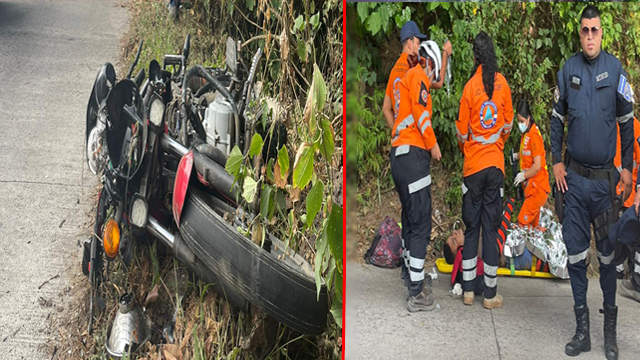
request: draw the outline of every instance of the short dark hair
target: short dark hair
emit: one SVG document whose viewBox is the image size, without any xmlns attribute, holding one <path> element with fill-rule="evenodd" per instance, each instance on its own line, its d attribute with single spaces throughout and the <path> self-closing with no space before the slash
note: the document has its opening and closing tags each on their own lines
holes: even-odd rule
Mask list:
<svg viewBox="0 0 640 360">
<path fill-rule="evenodd" d="M 448 243 L 445 242 L 443 248 L 443 254 L 446 262 L 451 265 L 453 264 L 455 260 L 456 254 L 454 254 L 451 248 Z"/>
<path fill-rule="evenodd" d="M 600 13 L 596 6 L 592 5 L 589 5 L 584 8 L 580 18 L 581 23 L 583 19 L 587 19 L 600 18 Z"/>
<path fill-rule="evenodd" d="M 409 40 L 413 40 L 415 37 L 416 36 L 412 36 L 408 38 L 401 42 L 402 49 L 403 48 L 404 48 Z"/>
</svg>

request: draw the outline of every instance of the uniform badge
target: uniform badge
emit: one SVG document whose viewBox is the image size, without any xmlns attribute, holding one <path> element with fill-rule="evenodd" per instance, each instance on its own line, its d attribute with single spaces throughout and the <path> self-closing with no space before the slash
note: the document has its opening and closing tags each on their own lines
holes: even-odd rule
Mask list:
<svg viewBox="0 0 640 360">
<path fill-rule="evenodd" d="M 581 86 L 581 78 L 575 75 L 571 75 L 570 78 L 570 87 L 576 90 L 580 90 Z"/>
<path fill-rule="evenodd" d="M 428 100 L 428 91 L 426 85 L 421 81 L 420 91 L 419 96 L 418 103 L 423 106 L 427 106 Z"/>
<path fill-rule="evenodd" d="M 554 103 L 558 103 L 558 102 L 560 98 L 560 94 L 559 89 L 557 86 L 554 92 Z"/>
<path fill-rule="evenodd" d="M 633 98 L 631 87 L 625 76 L 621 74 L 620 77 L 617 91 L 629 102 L 631 102 Z"/>
<path fill-rule="evenodd" d="M 609 75 L 608 72 L 605 72 L 596 76 L 596 82 L 599 82 L 607 78 L 608 78 Z"/>
<path fill-rule="evenodd" d="M 497 105 L 492 101 L 490 100 L 483 103 L 481 107 L 479 117 L 480 115 L 480 122 L 481 126 L 485 129 L 489 129 L 493 127 L 497 121 L 498 116 Z"/>
</svg>

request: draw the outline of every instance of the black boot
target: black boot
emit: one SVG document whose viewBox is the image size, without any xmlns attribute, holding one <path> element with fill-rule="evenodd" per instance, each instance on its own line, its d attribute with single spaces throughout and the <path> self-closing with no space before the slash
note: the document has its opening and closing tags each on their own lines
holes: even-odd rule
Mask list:
<svg viewBox="0 0 640 360">
<path fill-rule="evenodd" d="M 616 329 L 618 306 L 612 306 L 604 305 L 604 310 L 600 309 L 600 313 L 604 314 L 604 329 L 605 351 L 605 355 L 607 360 L 617 360 L 618 356 L 618 350 L 616 338 Z"/>
<path fill-rule="evenodd" d="M 576 318 L 577 325 L 575 334 L 570 342 L 565 345 L 565 353 L 570 356 L 576 356 L 583 352 L 589 352 L 591 347 L 589 329 L 589 311 L 586 305 L 574 306 L 574 310 Z"/>
</svg>

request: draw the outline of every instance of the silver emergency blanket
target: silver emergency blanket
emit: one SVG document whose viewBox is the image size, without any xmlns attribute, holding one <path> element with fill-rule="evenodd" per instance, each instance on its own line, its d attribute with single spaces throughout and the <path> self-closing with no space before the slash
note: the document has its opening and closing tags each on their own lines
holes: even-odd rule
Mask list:
<svg viewBox="0 0 640 360">
<path fill-rule="evenodd" d="M 511 223 L 511 229 L 507 229 L 507 237 L 505 241 L 504 254 L 508 257 L 512 257 L 522 255 L 525 246 L 534 255 L 540 259 L 548 263 L 550 272 L 555 276 L 564 279 L 569 279 L 567 264 L 568 255 L 562 236 L 562 225 L 555 221 L 550 210 L 543 208 L 541 210 L 541 216 L 538 228 L 522 227 L 515 223 Z"/>
</svg>

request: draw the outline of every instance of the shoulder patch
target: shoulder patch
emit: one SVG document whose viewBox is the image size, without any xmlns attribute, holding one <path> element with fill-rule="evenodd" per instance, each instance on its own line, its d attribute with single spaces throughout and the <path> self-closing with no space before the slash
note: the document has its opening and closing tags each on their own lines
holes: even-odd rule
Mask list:
<svg viewBox="0 0 640 360">
<path fill-rule="evenodd" d="M 624 97 L 624 99 L 631 103 L 632 99 L 632 93 L 631 86 L 624 75 L 621 74 L 620 77 L 617 91 L 620 94 Z"/>
<path fill-rule="evenodd" d="M 424 82 L 422 80 L 421 82 L 418 103 L 423 106 L 427 106 L 428 102 L 428 97 L 429 95 L 428 90 Z"/>
</svg>

